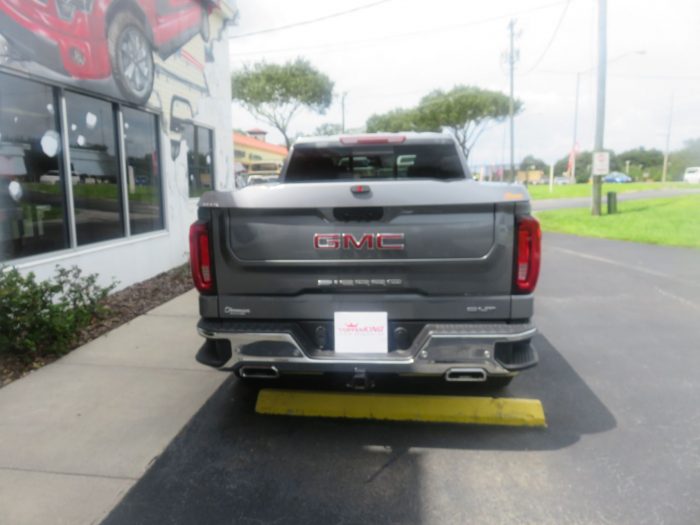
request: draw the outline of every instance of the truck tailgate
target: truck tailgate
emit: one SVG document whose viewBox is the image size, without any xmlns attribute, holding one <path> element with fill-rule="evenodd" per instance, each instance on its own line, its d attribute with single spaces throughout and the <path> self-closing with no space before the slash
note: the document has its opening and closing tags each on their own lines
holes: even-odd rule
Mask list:
<svg viewBox="0 0 700 525">
<path fill-rule="evenodd" d="M 502 198 L 494 199 L 494 188 L 472 182 L 393 181 L 371 184 L 371 193 L 360 198 L 352 195 L 352 183 L 324 184 L 321 200 L 313 184 L 280 185 L 273 188 L 251 187 L 216 201 L 217 205 L 209 206 L 214 243 L 217 290 L 219 294 L 294 295 L 312 293 L 378 293 L 434 295 L 510 295 L 512 282 L 514 215 L 516 203 L 504 201 L 502 186 L 496 193 Z M 311 206 L 302 198 L 304 190 L 315 195 L 314 202 L 323 202 L 323 206 Z"/>
</svg>

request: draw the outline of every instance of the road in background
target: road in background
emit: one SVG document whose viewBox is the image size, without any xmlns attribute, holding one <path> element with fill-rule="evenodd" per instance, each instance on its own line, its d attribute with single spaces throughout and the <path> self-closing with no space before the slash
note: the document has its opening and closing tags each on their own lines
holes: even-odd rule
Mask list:
<svg viewBox="0 0 700 525">
<path fill-rule="evenodd" d="M 591 196 L 585 197 L 558 199 L 545 199 L 532 201 L 532 209 L 535 211 L 542 211 L 566 208 L 591 207 Z M 671 197 L 695 194 L 700 193 L 700 189 L 681 189 L 677 190 L 671 189 L 666 190 L 655 190 L 635 192 L 619 193 L 617 195 L 618 201 L 636 200 Z"/>
<path fill-rule="evenodd" d="M 540 366 L 519 376 L 505 392 L 508 396 L 540 398 L 545 406 L 548 429 L 507 428 L 289 418 L 254 414 L 255 391 L 231 378 L 224 383 L 106 520 L 107 525 L 145 523 L 546 523 L 697 523 L 700 519 L 700 470 L 698 401 L 700 391 L 697 319 L 700 312 L 700 251 L 546 234 L 542 279 L 538 292 L 536 321 L 541 330 L 535 341 L 541 356 Z M 415 384 L 407 387 L 385 384 L 385 390 L 486 393 L 477 387 Z"/>
</svg>

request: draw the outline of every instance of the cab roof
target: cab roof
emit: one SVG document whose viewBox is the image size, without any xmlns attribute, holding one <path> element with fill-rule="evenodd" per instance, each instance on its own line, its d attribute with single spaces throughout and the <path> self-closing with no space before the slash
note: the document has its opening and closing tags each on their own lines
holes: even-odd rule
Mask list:
<svg viewBox="0 0 700 525">
<path fill-rule="evenodd" d="M 348 134 L 324 136 L 319 136 L 301 137 L 295 142 L 294 146 L 311 147 L 326 147 L 334 145 L 380 145 L 385 144 L 389 145 L 406 144 L 450 144 L 455 142 L 454 138 L 450 135 L 445 133 L 427 132 L 401 132 L 399 133 L 380 133 Z"/>
</svg>

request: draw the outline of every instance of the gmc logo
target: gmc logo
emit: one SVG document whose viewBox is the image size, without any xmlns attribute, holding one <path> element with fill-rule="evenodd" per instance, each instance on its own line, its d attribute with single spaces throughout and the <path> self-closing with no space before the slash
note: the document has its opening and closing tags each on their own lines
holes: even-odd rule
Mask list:
<svg viewBox="0 0 700 525">
<path fill-rule="evenodd" d="M 405 249 L 405 235 L 402 233 L 365 233 L 358 239 L 353 234 L 347 233 L 316 233 L 313 238 L 314 248 L 318 250 L 337 250 L 341 249 L 348 250 L 352 249 L 383 250 L 389 250 L 396 251 Z"/>
</svg>

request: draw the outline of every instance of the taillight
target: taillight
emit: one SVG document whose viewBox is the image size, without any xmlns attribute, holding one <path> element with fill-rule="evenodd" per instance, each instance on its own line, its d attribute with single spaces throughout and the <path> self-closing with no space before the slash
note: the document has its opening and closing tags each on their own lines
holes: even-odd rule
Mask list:
<svg viewBox="0 0 700 525">
<path fill-rule="evenodd" d="M 541 231 L 539 223 L 535 218 L 528 216 L 517 218 L 517 236 L 516 253 L 514 275 L 514 284 L 517 293 L 532 293 L 536 286 L 538 279 L 540 267 L 541 253 Z"/>
<path fill-rule="evenodd" d="M 202 222 L 196 222 L 191 225 L 189 234 L 190 250 L 190 261 L 192 277 L 197 290 L 204 293 L 213 291 L 214 285 L 214 277 L 210 249 L 209 234 L 206 223 Z"/>
<path fill-rule="evenodd" d="M 362 136 L 344 136 L 339 139 L 342 145 L 366 145 L 389 144 L 402 144 L 406 139 L 406 137 L 402 135 L 366 135 Z"/>
</svg>

